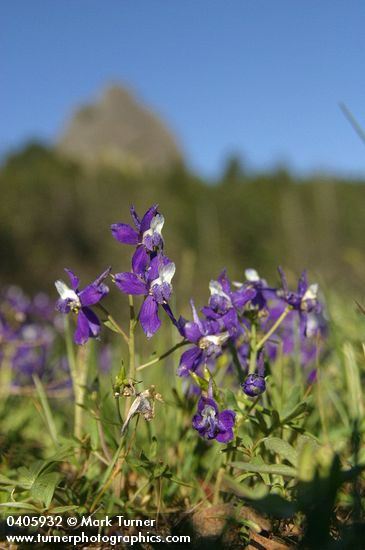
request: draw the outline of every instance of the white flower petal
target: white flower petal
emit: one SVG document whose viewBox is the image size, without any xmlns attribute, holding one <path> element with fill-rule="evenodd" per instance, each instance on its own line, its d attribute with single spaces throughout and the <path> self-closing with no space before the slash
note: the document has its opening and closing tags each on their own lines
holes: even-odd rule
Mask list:
<svg viewBox="0 0 365 550">
<path fill-rule="evenodd" d="M 171 281 L 175 273 L 176 269 L 174 262 L 171 262 L 165 265 L 164 265 L 159 268 L 159 277 L 156 279 L 151 283 L 151 287 L 165 283 L 171 284 Z"/>
<path fill-rule="evenodd" d="M 75 291 L 69 288 L 63 281 L 59 280 L 58 279 L 55 283 L 56 288 L 62 300 L 66 300 L 68 299 L 72 301 L 73 302 L 79 302 L 79 299 Z"/>
<path fill-rule="evenodd" d="M 303 296 L 302 301 L 312 300 L 316 300 L 317 299 L 318 289 L 318 284 L 311 284 L 308 288 Z"/>
<path fill-rule="evenodd" d="M 160 235 L 161 235 L 162 229 L 165 221 L 163 215 L 159 214 L 158 214 L 152 218 L 150 228 L 152 232 L 153 233 L 157 233 Z"/>
<path fill-rule="evenodd" d="M 256 270 L 251 268 L 245 270 L 245 276 L 248 281 L 252 282 L 256 282 L 260 280 L 260 278 Z"/>
<path fill-rule="evenodd" d="M 229 302 L 227 303 L 231 303 L 231 299 L 230 298 L 224 291 L 221 284 L 217 281 L 213 280 L 211 280 L 209 284 L 209 288 L 211 295 L 212 296 L 216 295 L 224 298 Z"/>
</svg>

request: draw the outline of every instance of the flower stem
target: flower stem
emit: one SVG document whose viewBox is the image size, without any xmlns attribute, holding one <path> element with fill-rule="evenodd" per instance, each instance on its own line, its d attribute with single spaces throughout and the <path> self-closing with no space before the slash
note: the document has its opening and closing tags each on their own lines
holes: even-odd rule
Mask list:
<svg viewBox="0 0 365 550">
<path fill-rule="evenodd" d="M 129 336 L 128 340 L 129 344 L 129 377 L 134 379 L 135 375 L 135 340 L 134 336 L 136 323 L 135 311 L 134 309 L 133 296 L 129 295 L 130 322 L 129 327 Z"/>
<path fill-rule="evenodd" d="M 223 461 L 223 463 L 218 470 L 214 488 L 213 503 L 213 505 L 217 505 L 219 502 L 219 497 L 222 484 L 225 471 L 226 455 Z"/>
<path fill-rule="evenodd" d="M 136 368 L 136 371 L 139 371 L 155 364 L 162 360 L 181 347 L 190 343 L 189 341 L 183 340 L 175 345 L 167 351 L 165 352 L 161 355 L 141 365 Z"/>
<path fill-rule="evenodd" d="M 128 375 L 129 379 L 134 380 L 136 375 L 135 354 L 135 329 L 137 322 L 135 314 L 134 304 L 132 295 L 129 295 L 129 308 L 130 312 L 129 333 L 128 341 L 129 359 L 129 370 Z M 131 398 L 127 398 L 125 405 L 125 412 L 124 416 L 126 417 L 130 407 L 131 403 Z"/>
<path fill-rule="evenodd" d="M 82 407 L 84 398 L 84 388 L 86 381 L 86 357 L 76 357 L 72 342 L 72 339 L 70 329 L 69 320 L 66 316 L 65 321 L 65 327 L 66 345 L 67 355 L 70 371 L 74 396 L 74 434 L 75 438 L 80 439 L 82 434 L 82 419 L 83 411 Z"/>
<path fill-rule="evenodd" d="M 256 337 L 257 335 L 256 330 L 256 326 L 253 322 L 251 329 L 251 335 L 250 346 L 251 350 L 250 353 L 249 370 L 249 374 L 251 374 L 255 373 L 256 369 L 256 365 L 257 353 L 258 350 L 256 342 Z"/>
<path fill-rule="evenodd" d="M 258 343 L 256 346 L 256 351 L 259 351 L 267 341 L 277 329 L 288 315 L 292 308 L 288 305 L 286 308 L 277 320 L 270 329 Z"/>
<path fill-rule="evenodd" d="M 99 303 L 99 304 L 96 305 L 106 316 L 107 321 L 109 321 L 115 331 L 120 334 L 128 345 L 129 345 L 129 339 L 127 335 L 121 327 L 113 317 L 103 305 Z"/>
</svg>

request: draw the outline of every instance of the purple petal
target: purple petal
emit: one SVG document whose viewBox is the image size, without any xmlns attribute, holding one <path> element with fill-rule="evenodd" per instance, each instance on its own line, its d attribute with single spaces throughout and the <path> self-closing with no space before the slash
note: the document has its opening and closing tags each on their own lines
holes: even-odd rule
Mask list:
<svg viewBox="0 0 365 550">
<path fill-rule="evenodd" d="M 201 312 L 209 319 L 219 319 L 220 315 L 220 314 L 215 312 L 211 307 L 207 306 L 203 306 L 201 309 Z"/>
<path fill-rule="evenodd" d="M 289 292 L 287 281 L 285 275 L 281 266 L 280 267 L 279 265 L 278 270 L 282 283 L 283 290 L 287 293 Z"/>
<path fill-rule="evenodd" d="M 169 305 L 170 304 L 164 303 L 163 302 L 162 307 L 165 311 L 171 320 L 172 322 L 176 327 L 179 331 L 179 326 L 178 322 L 175 317 Z"/>
<path fill-rule="evenodd" d="M 205 430 L 205 421 L 200 414 L 197 414 L 193 416 L 192 420 L 192 424 L 193 428 L 200 432 Z"/>
<path fill-rule="evenodd" d="M 134 205 L 131 205 L 130 208 L 130 213 L 133 221 L 139 233 L 140 229 L 141 222 L 136 212 Z"/>
<path fill-rule="evenodd" d="M 148 263 L 149 258 L 147 253 L 144 247 L 142 246 L 138 246 L 132 258 L 132 268 L 134 273 L 143 277 L 145 273 Z"/>
<path fill-rule="evenodd" d="M 194 302 L 193 300 L 190 300 L 190 302 L 192 310 L 194 322 L 197 324 L 201 333 L 201 334 L 205 334 L 204 328 L 202 323 L 199 317 L 195 307 Z"/>
<path fill-rule="evenodd" d="M 64 300 L 60 298 L 60 299 L 57 300 L 56 305 L 56 310 L 64 314 L 66 314 L 70 312 L 70 305 L 69 307 L 70 300 Z"/>
<path fill-rule="evenodd" d="M 222 443 L 227 443 L 232 440 L 234 436 L 233 431 L 232 429 L 229 429 L 226 431 L 218 434 L 215 439 L 219 442 Z"/>
<path fill-rule="evenodd" d="M 100 301 L 109 291 L 109 289 L 105 284 L 100 284 L 97 286 L 93 283 L 83 289 L 78 295 L 82 306 L 87 306 L 94 305 Z"/>
<path fill-rule="evenodd" d="M 161 322 L 158 316 L 158 305 L 152 296 L 148 296 L 142 305 L 140 313 L 140 322 L 143 329 L 145 333 L 148 338 L 152 337 L 155 332 L 161 327 Z"/>
<path fill-rule="evenodd" d="M 257 292 L 255 288 L 251 287 L 247 287 L 232 294 L 232 302 L 235 307 L 240 308 L 250 301 L 256 296 Z"/>
<path fill-rule="evenodd" d="M 110 273 L 112 268 L 109 266 L 94 282 L 93 284 L 97 286 L 101 284 L 101 283 Z"/>
<path fill-rule="evenodd" d="M 138 234 L 130 225 L 122 223 L 118 223 L 111 226 L 111 230 L 114 238 L 120 242 L 124 244 L 128 244 L 135 245 L 138 243 Z"/>
<path fill-rule="evenodd" d="M 179 366 L 177 370 L 177 376 L 188 376 L 190 371 L 195 371 L 201 363 L 203 358 L 203 351 L 199 347 L 195 346 L 190 348 L 184 352 L 181 356 Z"/>
<path fill-rule="evenodd" d="M 90 309 L 86 308 L 82 308 L 78 313 L 77 326 L 75 333 L 74 338 L 75 343 L 79 345 L 85 344 L 90 337 L 98 337 L 100 330 L 100 325 L 99 321 L 97 317 Z"/>
<path fill-rule="evenodd" d="M 114 279 L 116 284 L 121 291 L 127 294 L 136 295 L 143 295 L 147 294 L 147 289 L 146 284 L 142 281 L 134 273 L 126 272 L 122 272 L 124 273 L 119 273 L 115 275 Z"/>
<path fill-rule="evenodd" d="M 219 415 L 218 420 L 219 424 L 219 428 L 222 430 L 226 430 L 231 429 L 234 425 L 235 421 L 235 417 L 236 415 L 234 411 L 227 409 L 228 410 L 223 410 Z"/>
<path fill-rule="evenodd" d="M 186 323 L 183 330 L 185 338 L 194 343 L 197 343 L 202 336 L 202 332 L 201 334 L 200 328 L 196 323 L 192 322 L 187 322 L 189 323 Z"/>
<path fill-rule="evenodd" d="M 140 226 L 140 232 L 143 233 L 149 229 L 150 229 L 151 222 L 152 218 L 156 215 L 158 207 L 158 204 L 155 204 L 145 213 L 142 219 Z"/>
<path fill-rule="evenodd" d="M 298 287 L 297 290 L 299 295 L 302 296 L 303 296 L 308 288 L 308 286 L 307 273 L 305 269 L 302 273 L 298 283 Z"/>
<path fill-rule="evenodd" d="M 212 407 L 215 411 L 216 414 L 218 414 L 218 407 L 216 403 L 212 398 L 206 397 L 201 397 L 198 403 L 198 413 L 201 414 L 205 407 L 208 406 Z"/>
<path fill-rule="evenodd" d="M 159 277 L 159 271 L 161 267 L 170 263 L 172 263 L 170 259 L 162 254 L 158 254 L 158 255 L 154 257 L 151 261 L 150 266 L 147 272 L 147 279 L 150 283 Z"/>
<path fill-rule="evenodd" d="M 217 280 L 221 285 L 224 292 L 228 295 L 230 295 L 231 291 L 230 282 L 227 276 L 226 269 L 224 269 L 219 275 Z"/>
<path fill-rule="evenodd" d="M 75 291 L 76 291 L 79 285 L 79 279 L 70 269 L 66 268 L 64 270 L 68 275 L 70 279 L 72 289 Z"/>
</svg>

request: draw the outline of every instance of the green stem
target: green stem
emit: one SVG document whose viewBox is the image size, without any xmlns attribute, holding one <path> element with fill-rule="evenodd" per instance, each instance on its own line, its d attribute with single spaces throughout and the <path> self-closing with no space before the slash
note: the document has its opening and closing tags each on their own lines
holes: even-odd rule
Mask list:
<svg viewBox="0 0 365 550">
<path fill-rule="evenodd" d="M 137 322 L 135 314 L 134 304 L 132 295 L 129 295 L 129 308 L 130 312 L 129 333 L 128 341 L 129 359 L 129 366 L 128 379 L 134 380 L 136 375 L 135 354 L 135 329 Z M 124 416 L 126 417 L 128 413 L 131 403 L 131 399 L 130 397 L 126 399 Z"/>
<path fill-rule="evenodd" d="M 103 305 L 99 303 L 95 306 L 106 315 L 106 319 L 111 323 L 116 332 L 120 334 L 128 345 L 129 345 L 129 339 L 127 335 L 121 327 L 113 317 Z"/>
<path fill-rule="evenodd" d="M 41 406 L 43 411 L 44 417 L 45 422 L 50 434 L 52 440 L 56 447 L 59 443 L 57 433 L 57 431 L 52 414 L 48 401 L 47 397 L 46 392 L 41 381 L 37 374 L 33 375 L 33 379 L 36 389 Z"/>
<path fill-rule="evenodd" d="M 101 483 L 101 489 L 97 494 L 91 506 L 90 510 L 91 514 L 95 509 L 100 500 L 104 494 L 111 484 L 114 478 L 117 474 L 119 470 L 119 466 L 118 461 L 119 458 L 124 445 L 124 437 L 122 436 L 117 450 L 115 452 L 111 462 L 105 473 Z"/>
<path fill-rule="evenodd" d="M 251 339 L 250 344 L 251 350 L 250 355 L 249 370 L 249 374 L 251 374 L 255 373 L 256 369 L 256 365 L 257 351 L 258 350 L 256 342 L 257 333 L 256 332 L 256 326 L 253 322 L 251 329 Z"/>
<path fill-rule="evenodd" d="M 136 372 L 144 369 L 157 363 L 162 360 L 181 347 L 190 343 L 189 341 L 183 340 L 175 345 L 167 351 L 161 355 L 141 365 L 136 368 Z"/>
<path fill-rule="evenodd" d="M 215 481 L 213 500 L 213 505 L 217 505 L 219 502 L 219 497 L 225 471 L 225 467 L 226 457 L 223 463 L 220 467 L 217 473 L 216 482 Z"/>
<path fill-rule="evenodd" d="M 72 384 L 74 396 L 74 436 L 79 440 L 81 436 L 81 416 L 82 410 L 80 410 L 79 401 L 79 378 L 78 374 L 77 363 L 74 350 L 70 328 L 69 318 L 65 316 L 65 335 L 67 356 L 69 365 Z"/>
<path fill-rule="evenodd" d="M 289 312 L 293 309 L 289 306 L 287 306 L 287 307 L 280 316 L 270 329 L 258 343 L 256 346 L 256 352 L 260 350 L 266 342 L 268 340 L 281 324 L 287 316 Z"/>
<path fill-rule="evenodd" d="M 87 378 L 89 348 L 87 344 L 78 350 L 77 359 L 77 370 L 74 389 L 75 393 L 75 415 L 74 434 L 77 439 L 81 439 L 84 424 L 83 420 Z"/>
<path fill-rule="evenodd" d="M 236 347 L 231 343 L 229 344 L 230 352 L 231 352 L 234 366 L 236 368 L 238 377 L 239 383 L 242 383 L 244 381 L 244 377 L 241 365 L 238 356 Z"/>
<path fill-rule="evenodd" d="M 130 317 L 128 345 L 129 347 L 129 377 L 134 380 L 135 376 L 136 370 L 135 363 L 135 339 L 134 335 L 135 331 L 136 321 L 134 306 L 133 300 L 133 296 L 129 294 L 129 301 Z"/>
</svg>

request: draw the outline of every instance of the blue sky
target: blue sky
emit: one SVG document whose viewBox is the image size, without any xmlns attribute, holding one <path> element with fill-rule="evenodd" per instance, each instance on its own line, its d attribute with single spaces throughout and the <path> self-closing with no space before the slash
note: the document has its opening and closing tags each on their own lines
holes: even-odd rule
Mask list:
<svg viewBox="0 0 365 550">
<path fill-rule="evenodd" d="M 94 99 L 108 82 L 125 83 L 149 106 L 159 113 L 178 137 L 190 166 L 204 176 L 213 177 L 220 173 L 224 159 L 230 152 L 242 156 L 248 167 L 261 171 L 284 163 L 301 175 L 320 170 L 352 175 L 365 175 L 365 147 L 341 113 L 338 103 L 344 100 L 361 124 L 365 127 L 365 2 L 361 0 L 219 0 L 4 0 L 0 5 L 0 148 L 2 154 L 32 138 L 53 141 L 75 106 Z"/>
</svg>

